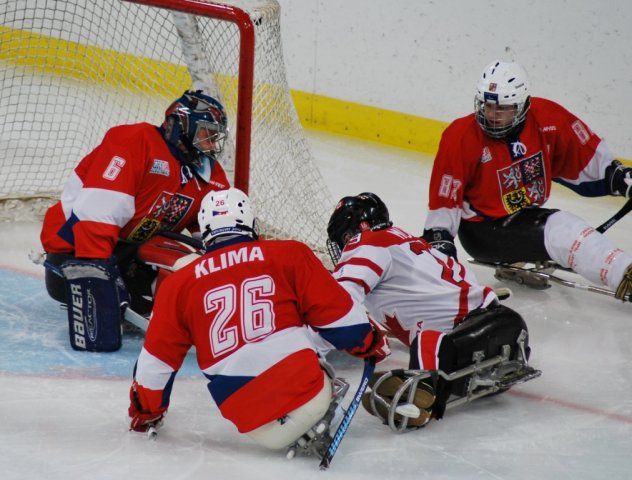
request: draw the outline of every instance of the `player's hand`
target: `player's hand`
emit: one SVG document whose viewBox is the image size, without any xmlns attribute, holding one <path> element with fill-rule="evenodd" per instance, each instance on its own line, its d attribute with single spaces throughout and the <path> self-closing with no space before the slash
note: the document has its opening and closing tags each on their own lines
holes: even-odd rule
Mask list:
<svg viewBox="0 0 632 480">
<path fill-rule="evenodd" d="M 166 413 L 166 409 L 160 409 L 159 411 L 153 412 L 147 410 L 142 407 L 137 390 L 137 383 L 134 381 L 130 389 L 130 405 L 128 411 L 129 417 L 131 418 L 130 429 L 137 432 L 146 432 L 151 426 L 156 427 L 160 425 Z"/>
<path fill-rule="evenodd" d="M 624 196 L 627 198 L 632 198 L 632 168 L 623 166 L 617 159 L 606 169 L 606 177 L 609 182 L 610 194 Z"/>
<path fill-rule="evenodd" d="M 129 413 L 131 419 L 130 426 L 130 430 L 137 432 L 145 433 L 151 427 L 158 427 L 162 422 L 164 417 L 164 413 L 159 414 L 143 413 L 138 412 L 132 413 L 132 406 L 130 406 Z"/>
<path fill-rule="evenodd" d="M 433 229 L 426 229 L 422 238 L 428 242 L 432 247 L 448 256 L 450 256 L 457 260 L 457 251 L 454 243 L 454 239 L 447 230 L 438 228 Z"/>
<path fill-rule="evenodd" d="M 391 353 L 388 340 L 383 331 L 380 329 L 373 327 L 364 340 L 364 345 L 347 350 L 350 354 L 359 358 L 364 358 L 375 357 L 377 363 L 385 359 Z"/>
</svg>

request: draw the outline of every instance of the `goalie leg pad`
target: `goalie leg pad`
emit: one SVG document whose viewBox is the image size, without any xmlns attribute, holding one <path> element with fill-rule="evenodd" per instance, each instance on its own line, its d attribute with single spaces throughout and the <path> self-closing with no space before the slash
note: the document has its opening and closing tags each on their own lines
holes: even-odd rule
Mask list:
<svg viewBox="0 0 632 480">
<path fill-rule="evenodd" d="M 68 314 L 70 343 L 73 349 L 98 352 L 115 351 L 120 349 L 122 340 L 121 327 L 122 313 L 128 301 L 127 294 L 114 259 L 105 261 L 73 259 L 65 262 L 60 266 L 65 279 Z"/>
</svg>

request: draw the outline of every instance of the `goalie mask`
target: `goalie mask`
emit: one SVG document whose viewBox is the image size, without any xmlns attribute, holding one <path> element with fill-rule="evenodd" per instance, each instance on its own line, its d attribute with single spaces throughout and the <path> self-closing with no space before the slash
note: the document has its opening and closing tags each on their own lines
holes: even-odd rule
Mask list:
<svg viewBox="0 0 632 480">
<path fill-rule="evenodd" d="M 337 204 L 328 224 L 327 231 L 328 235 L 327 248 L 334 264 L 338 262 L 342 251 L 349 240 L 358 233 L 368 230 L 381 230 L 392 225 L 387 207 L 381 199 L 373 193 L 365 192 L 355 196 L 343 197 Z"/>
<path fill-rule="evenodd" d="M 166 141 L 180 153 L 179 158 L 183 165 L 191 169 L 207 183 L 210 179 L 211 170 L 215 160 L 222 151 L 227 134 L 227 118 L 224 108 L 220 102 L 199 90 L 195 91 L 185 91 L 183 95 L 169 106 L 165 113 L 165 120 L 162 126 L 163 135 Z"/>
<path fill-rule="evenodd" d="M 210 192 L 203 198 L 198 216 L 198 221 L 203 242 L 208 245 L 223 237 L 239 235 L 247 235 L 255 239 L 259 238 L 256 229 L 256 220 L 250 205 L 250 200 L 246 194 L 237 188 L 230 188 L 226 190 Z"/>
<path fill-rule="evenodd" d="M 475 115 L 477 123 L 488 136 L 499 139 L 504 138 L 521 126 L 525 119 L 530 106 L 529 83 L 526 72 L 520 64 L 495 61 L 488 65 L 483 71 L 477 84 L 475 98 Z"/>
</svg>

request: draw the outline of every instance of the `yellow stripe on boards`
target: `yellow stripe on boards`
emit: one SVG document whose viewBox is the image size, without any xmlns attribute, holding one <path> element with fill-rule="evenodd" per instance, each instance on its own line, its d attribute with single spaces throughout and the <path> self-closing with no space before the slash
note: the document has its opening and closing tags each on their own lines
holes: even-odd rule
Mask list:
<svg viewBox="0 0 632 480">
<path fill-rule="evenodd" d="M 98 83 L 130 92 L 146 94 L 148 92 L 170 99 L 178 97 L 191 82 L 187 67 L 149 58 L 139 57 L 131 54 L 41 35 L 30 31 L 13 29 L 0 26 L 0 60 L 6 61 L 12 64 L 63 77 L 68 77 L 91 83 Z M 164 78 L 169 78 L 170 82 L 165 82 Z"/>
<path fill-rule="evenodd" d="M 130 92 L 145 94 L 150 92 L 170 100 L 176 98 L 192 83 L 186 67 L 154 59 L 46 36 L 29 31 L 0 26 L 0 60 L 45 73 L 74 78 L 85 82 L 103 84 Z M 441 135 L 448 124 L 440 121 L 296 90 L 292 90 L 291 94 L 301 123 L 306 128 L 368 140 L 434 155 L 437 151 Z M 221 94 L 234 89 L 235 79 L 223 76 L 216 79 Z M 632 160 L 622 160 L 626 164 L 632 167 Z M 255 95 L 262 94 L 258 89 Z"/>
<path fill-rule="evenodd" d="M 411 115 L 403 113 L 336 99 L 324 96 L 292 90 L 292 97 L 303 126 L 332 133 L 341 134 L 403 148 L 410 149 L 430 154 L 436 154 L 441 134 L 448 124 L 440 121 Z"/>
</svg>

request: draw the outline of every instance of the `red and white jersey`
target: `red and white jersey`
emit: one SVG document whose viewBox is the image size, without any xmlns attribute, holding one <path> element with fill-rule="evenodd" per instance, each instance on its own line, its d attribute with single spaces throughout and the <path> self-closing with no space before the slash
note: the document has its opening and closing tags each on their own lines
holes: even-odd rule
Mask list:
<svg viewBox="0 0 632 480">
<path fill-rule="evenodd" d="M 168 406 L 172 381 L 190 347 L 195 345 L 198 365 L 210 382 L 209 389 L 223 416 L 235 424 L 240 432 L 248 432 L 278 418 L 299 407 L 315 396 L 323 388 L 323 376 L 308 324 L 336 348 L 345 349 L 362 345 L 371 328 L 365 312 L 333 278 L 307 246 L 295 241 L 252 241 L 241 236 L 238 241 L 213 250 L 167 278 L 158 292 L 144 345 L 138 360 L 135 375 L 143 407 L 153 412 Z"/>
<path fill-rule="evenodd" d="M 450 332 L 471 310 L 489 305 L 496 297 L 491 289 L 478 284 L 472 272 L 452 258 L 430 247 L 428 243 L 395 227 L 391 227 L 383 230 L 362 232 L 347 242 L 333 275 L 357 301 L 364 304 L 372 318 L 380 323 L 406 344 L 410 345 L 417 333 L 423 330 Z"/>
<path fill-rule="evenodd" d="M 193 179 L 182 185 L 181 180 L 181 165 L 171 152 L 157 127 L 146 123 L 113 127 L 107 132 L 101 144 L 83 159 L 72 172 L 64 188 L 60 201 L 48 209 L 40 236 L 44 248 L 48 253 L 74 252 L 77 257 L 88 258 L 109 258 L 119 238 L 141 243 L 148 239 L 160 229 L 180 231 L 187 228 L 197 231 L 197 214 L 201 200 L 209 191 L 227 189 L 229 185 L 226 175 L 217 161 L 213 166 L 209 183 Z"/>
<path fill-rule="evenodd" d="M 614 159 L 604 142 L 580 120 L 561 106 L 549 100 L 532 97 L 530 110 L 527 114 L 524 127 L 518 137 L 510 139 L 495 139 L 486 135 L 477 123 L 474 114 L 455 120 L 444 131 L 434 163 L 429 191 L 429 211 L 424 228 L 443 228 L 456 236 L 461 218 L 473 221 L 503 217 L 530 205 L 543 205 L 549 197 L 552 179 L 586 196 L 602 196 L 608 193 L 604 172 Z"/>
</svg>

